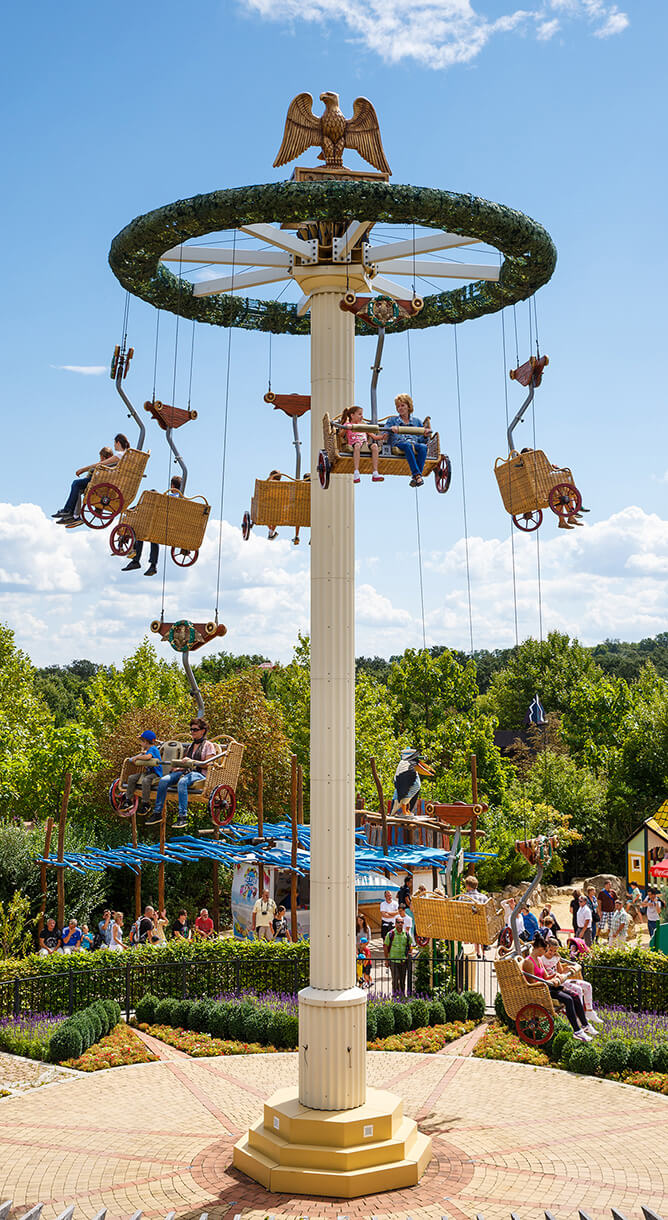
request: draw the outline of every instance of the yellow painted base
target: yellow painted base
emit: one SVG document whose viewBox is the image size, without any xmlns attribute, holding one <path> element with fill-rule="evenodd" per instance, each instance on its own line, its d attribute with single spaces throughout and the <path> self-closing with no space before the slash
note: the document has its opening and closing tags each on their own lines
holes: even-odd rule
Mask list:
<svg viewBox="0 0 668 1220">
<path fill-rule="evenodd" d="M 320 1195 L 338 1198 L 353 1198 L 416 1185 L 431 1159 L 431 1138 L 420 1133 L 414 1121 L 403 1116 L 403 1104 L 399 1098 L 383 1090 L 368 1090 L 366 1104 L 348 1111 L 316 1111 L 302 1106 L 296 1093 L 289 1089 L 281 1089 L 265 1105 L 264 1116 L 234 1147 L 232 1164 L 272 1192 Z"/>
</svg>

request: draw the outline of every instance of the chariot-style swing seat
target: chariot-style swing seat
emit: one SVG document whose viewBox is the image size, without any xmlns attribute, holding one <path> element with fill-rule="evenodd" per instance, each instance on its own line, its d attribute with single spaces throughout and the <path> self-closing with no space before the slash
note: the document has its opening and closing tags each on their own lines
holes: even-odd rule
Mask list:
<svg viewBox="0 0 668 1220">
<path fill-rule="evenodd" d="M 329 487 L 330 474 L 352 474 L 354 470 L 353 452 L 345 438 L 345 430 L 338 421 L 325 414 L 323 421 L 323 436 L 324 446 L 319 455 L 318 472 L 322 487 Z M 444 494 L 450 485 L 451 467 L 449 457 L 441 452 L 439 435 L 436 431 L 426 438 L 427 454 L 423 471 L 423 478 L 434 472 L 437 491 Z M 388 440 L 379 441 L 378 469 L 380 474 L 412 477 L 411 469 L 403 452 Z M 383 419 L 376 424 L 355 425 L 355 431 L 367 432 L 367 445 L 361 448 L 359 467 L 361 473 L 371 474 L 373 469 L 368 442 L 383 436 Z M 422 428 L 407 426 L 395 429 L 398 434 L 415 437 L 424 436 Z"/>
<path fill-rule="evenodd" d="M 296 529 L 293 542 L 299 544 L 299 529 L 310 526 L 310 476 L 301 477 L 301 442 L 299 436 L 298 419 L 310 409 L 311 402 L 310 395 L 288 394 L 278 394 L 270 390 L 264 396 L 264 400 L 283 412 L 292 420 L 295 450 L 295 475 L 291 476 L 278 471 L 269 479 L 256 479 L 250 510 L 244 513 L 242 521 L 242 533 L 244 540 L 248 540 L 254 525 L 266 526 L 271 530 L 286 526 Z"/>
<path fill-rule="evenodd" d="M 493 944 L 504 923 L 503 912 L 497 908 L 495 900 L 490 897 L 484 904 L 467 901 L 464 896 L 457 898 L 450 898 L 438 893 L 423 895 L 414 895 L 412 902 L 417 935 L 421 937 L 462 942 L 472 944 Z"/>
<path fill-rule="evenodd" d="M 206 803 L 215 827 L 228 824 L 233 820 L 236 806 L 236 790 L 245 746 L 232 738 L 222 735 L 211 741 L 219 752 L 208 765 L 204 780 L 197 782 L 190 787 L 188 795 L 189 802 Z M 131 758 L 125 758 L 120 775 L 113 782 L 109 791 L 109 801 L 115 811 L 119 812 L 129 776 L 139 770 L 153 766 L 154 762 L 142 764 Z M 171 766 L 183 760 L 188 742 L 169 740 L 158 744 L 163 762 L 163 773 L 167 774 Z M 167 800 L 177 800 L 176 787 L 167 791 Z M 139 795 L 135 794 L 134 804 L 130 806 L 128 813 L 136 812 L 139 802 Z M 158 781 L 157 777 L 153 779 L 152 788 L 157 788 Z M 196 768 L 198 764 L 187 759 L 191 768 Z"/>
<path fill-rule="evenodd" d="M 195 563 L 202 545 L 210 513 L 210 505 L 202 495 L 187 498 L 184 494 L 188 471 L 172 439 L 172 431 L 198 416 L 197 412 L 174 407 L 157 401 L 145 403 L 145 408 L 167 434 L 167 441 L 182 470 L 182 487 L 180 492 L 149 490 L 143 492 L 136 506 L 124 512 L 119 523 L 112 532 L 110 539 L 111 549 L 115 555 L 131 555 L 136 541 L 144 541 L 170 547 L 172 560 L 180 567 L 189 567 Z"/>
<path fill-rule="evenodd" d="M 505 509 L 512 517 L 517 528 L 526 532 L 537 531 L 543 520 L 543 510 L 549 508 L 561 519 L 566 521 L 582 508 L 582 497 L 574 482 L 571 468 L 553 465 L 542 450 L 525 448 L 518 452 L 514 446 L 513 433 L 533 400 L 535 389 L 541 382 L 543 372 L 549 361 L 547 356 L 533 357 L 510 373 L 510 378 L 529 388 L 529 393 L 508 429 L 509 456 L 505 459 L 500 457 L 496 459 L 494 471 Z"/>
<path fill-rule="evenodd" d="M 125 508 L 130 506 L 138 493 L 150 455 L 150 451 L 144 451 L 145 426 L 123 390 L 122 381 L 126 378 L 134 351 L 133 347 L 126 350 L 117 344 L 112 360 L 110 374 L 116 385 L 116 389 L 139 428 L 138 448 L 129 448 L 114 468 L 99 464 L 92 470 L 90 481 L 83 496 L 81 511 L 82 519 L 90 529 L 106 529 Z"/>
</svg>

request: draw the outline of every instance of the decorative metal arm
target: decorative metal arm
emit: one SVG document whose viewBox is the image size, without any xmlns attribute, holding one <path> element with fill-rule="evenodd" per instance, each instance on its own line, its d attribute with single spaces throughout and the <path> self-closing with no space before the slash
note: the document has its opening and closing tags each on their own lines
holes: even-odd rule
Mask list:
<svg viewBox="0 0 668 1220">
<path fill-rule="evenodd" d="M 139 433 L 137 448 L 143 451 L 146 430 L 145 426 L 123 389 L 122 382 L 124 377 L 125 363 L 121 358 L 117 363 L 115 375 L 114 379 L 117 391 L 121 397 L 130 415 L 138 425 Z"/>
<path fill-rule="evenodd" d="M 197 716 L 203 718 L 205 715 L 205 709 L 203 699 L 199 687 L 192 670 L 188 652 L 182 652 L 182 663 L 190 686 L 191 692 L 197 704 Z"/>
<path fill-rule="evenodd" d="M 296 481 L 300 480 L 301 474 L 301 441 L 299 436 L 298 421 L 297 415 L 293 415 L 292 420 L 295 451 L 295 479 Z"/>
<path fill-rule="evenodd" d="M 453 888 L 452 875 L 453 865 L 459 854 L 461 839 L 461 828 L 457 827 L 451 851 L 446 869 L 446 891 L 449 898 L 453 898 Z"/>
<path fill-rule="evenodd" d="M 513 940 L 513 944 L 515 955 L 519 956 L 521 952 L 519 936 L 517 929 L 517 918 L 520 912 L 542 880 L 544 869 L 544 864 L 542 859 L 538 859 L 536 874 L 530 883 L 512 912 L 510 919 L 510 924 Z"/>
<path fill-rule="evenodd" d="M 167 442 L 174 456 L 182 471 L 181 494 L 184 495 L 185 493 L 188 471 L 185 463 L 174 443 L 172 437 L 173 429 L 170 427 L 165 430 Z"/>
<path fill-rule="evenodd" d="M 514 450 L 513 434 L 515 429 L 522 421 L 523 417 L 533 400 L 535 392 L 535 386 L 532 379 L 529 388 L 529 392 L 527 397 L 523 403 L 509 426 L 507 433 L 509 452 Z"/>
<path fill-rule="evenodd" d="M 373 424 L 378 425 L 377 394 L 377 386 L 380 372 L 382 368 L 381 360 L 385 336 L 385 327 L 382 326 L 378 328 L 378 336 L 374 363 L 372 367 L 372 376 L 370 393 L 371 407 L 371 420 Z"/>
</svg>

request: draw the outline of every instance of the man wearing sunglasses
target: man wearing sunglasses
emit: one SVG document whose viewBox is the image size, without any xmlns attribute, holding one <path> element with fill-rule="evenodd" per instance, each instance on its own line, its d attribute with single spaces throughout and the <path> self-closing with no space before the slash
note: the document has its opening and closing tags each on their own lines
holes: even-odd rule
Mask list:
<svg viewBox="0 0 668 1220">
<path fill-rule="evenodd" d="M 159 780 L 157 790 L 154 814 L 148 819 L 146 824 L 159 824 L 162 820 L 167 791 L 171 787 L 176 787 L 178 796 L 178 815 L 173 829 L 183 829 L 186 825 L 189 788 L 195 783 L 204 780 L 209 760 L 218 753 L 215 745 L 207 739 L 208 725 L 203 718 L 194 718 L 190 724 L 190 731 L 193 739 L 187 748 L 183 759 L 176 762 L 170 772 Z"/>
</svg>

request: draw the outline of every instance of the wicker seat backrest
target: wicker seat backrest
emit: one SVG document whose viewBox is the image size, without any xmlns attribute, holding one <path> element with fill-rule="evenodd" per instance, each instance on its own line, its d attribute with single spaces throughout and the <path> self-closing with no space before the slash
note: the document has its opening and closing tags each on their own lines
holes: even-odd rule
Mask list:
<svg viewBox="0 0 668 1220">
<path fill-rule="evenodd" d="M 531 1003 L 542 1006 L 553 1016 L 555 1011 L 549 987 L 541 980 L 529 983 L 516 957 L 509 957 L 496 960 L 495 968 L 504 1007 L 509 1017 L 514 1020 L 522 1008 Z"/>
</svg>

